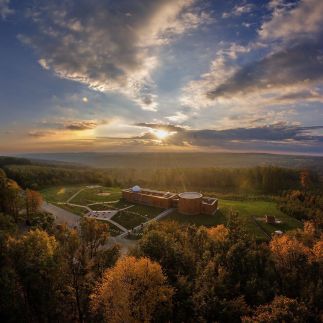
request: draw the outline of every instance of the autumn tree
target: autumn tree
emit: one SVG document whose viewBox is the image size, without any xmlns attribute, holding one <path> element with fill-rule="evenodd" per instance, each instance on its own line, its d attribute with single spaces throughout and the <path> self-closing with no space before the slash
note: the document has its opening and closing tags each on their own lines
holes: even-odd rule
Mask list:
<svg viewBox="0 0 323 323">
<path fill-rule="evenodd" d="M 166 278 L 159 264 L 146 258 L 137 259 L 133 257 L 124 257 L 119 260 L 113 268 L 109 269 L 104 273 L 102 281 L 97 286 L 92 296 L 92 307 L 94 313 L 102 313 L 105 322 L 151 322 L 153 318 L 158 321 L 158 317 L 162 317 L 165 321 L 171 309 L 173 290 L 167 283 Z"/>
<path fill-rule="evenodd" d="M 306 306 L 302 303 L 300 303 L 296 300 L 282 296 L 276 296 L 273 301 L 269 304 L 261 305 L 256 309 L 253 316 L 249 317 L 243 317 L 242 320 L 243 323 L 278 323 L 282 322 L 295 323 L 302 323 L 309 322 Z"/>
<path fill-rule="evenodd" d="M 207 229 L 207 232 L 210 237 L 217 242 L 225 242 L 228 237 L 229 233 L 229 231 L 225 226 L 221 224 Z"/>
<path fill-rule="evenodd" d="M 43 201 L 42 196 L 39 192 L 33 190 L 27 189 L 26 189 L 25 193 L 26 211 L 27 221 L 30 221 L 30 216 L 31 216 L 37 213 Z"/>
<path fill-rule="evenodd" d="M 99 247 L 104 245 L 107 241 L 109 237 L 108 224 L 102 223 L 93 218 L 83 217 L 80 223 L 81 231 L 81 237 L 82 241 L 86 247 L 89 252 L 89 257 L 92 258 L 97 252 Z"/>
<path fill-rule="evenodd" d="M 54 287 L 57 280 L 56 271 L 59 265 L 56 260 L 56 254 L 58 245 L 56 239 L 52 236 L 50 236 L 44 231 L 38 229 L 29 232 L 17 239 L 13 238 L 9 240 L 10 250 L 10 258 L 13 262 L 13 266 L 18 277 L 26 303 L 29 322 L 35 320 L 42 321 L 46 321 L 50 319 L 55 312 L 56 302 Z"/>
</svg>

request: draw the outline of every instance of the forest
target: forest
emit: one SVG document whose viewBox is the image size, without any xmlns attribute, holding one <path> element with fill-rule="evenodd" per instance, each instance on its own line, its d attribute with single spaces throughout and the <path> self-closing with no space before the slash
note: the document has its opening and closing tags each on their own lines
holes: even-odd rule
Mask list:
<svg viewBox="0 0 323 323">
<path fill-rule="evenodd" d="M 107 224 L 86 218 L 81 218 L 80 226 L 75 228 L 55 224 L 53 218 L 41 210 L 42 197 L 36 189 L 51 184 L 108 181 L 112 184 L 130 185 L 133 170 L 126 170 L 124 177 L 117 178 L 116 170 L 99 170 L 21 164 L 3 166 L 0 176 L 0 317 L 2 322 L 274 322 L 321 322 L 323 318 L 323 247 L 322 224 L 322 198 L 319 179 L 311 172 L 269 167 L 220 170 L 214 169 L 192 171 L 153 170 L 155 176 L 148 181 L 148 175 L 142 180 L 144 184 L 168 185 L 173 179 L 174 187 L 179 187 L 187 180 L 186 185 L 208 189 L 239 192 L 243 190 L 264 194 L 276 193 L 281 210 L 303 221 L 303 228 L 274 237 L 268 242 L 260 242 L 249 236 L 233 210 L 227 224 L 207 228 L 167 221 L 154 223 L 147 227 L 137 245 L 126 254 L 122 254 L 118 245 L 110 244 Z"/>
<path fill-rule="evenodd" d="M 322 182 L 319 175 L 315 172 L 288 168 L 284 168 L 273 166 L 266 166 L 247 168 L 164 168 L 138 169 L 124 168 L 104 169 L 100 169 L 77 166 L 73 166 L 67 167 L 63 165 L 40 165 L 28 164 L 26 165 L 4 165 L 3 168 L 9 177 L 15 180 L 22 186 L 37 189 L 55 185 L 69 184 L 92 183 L 101 184 L 107 186 L 112 186 L 129 187 L 137 184 L 143 187 L 153 187 L 156 189 L 177 191 L 184 190 L 209 191 L 219 193 L 239 193 L 270 194 L 277 195 L 285 190 L 302 188 L 300 177 L 305 176 L 307 181 L 306 186 L 313 190 L 322 188 Z"/>
</svg>

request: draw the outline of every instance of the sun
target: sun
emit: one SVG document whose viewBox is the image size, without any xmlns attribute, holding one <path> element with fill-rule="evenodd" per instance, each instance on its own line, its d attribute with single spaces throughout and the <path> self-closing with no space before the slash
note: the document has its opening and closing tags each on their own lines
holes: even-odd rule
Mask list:
<svg viewBox="0 0 323 323">
<path fill-rule="evenodd" d="M 155 131 L 154 130 L 154 134 L 158 139 L 162 140 L 167 138 L 170 134 L 169 132 L 165 130 L 160 129 Z"/>
</svg>

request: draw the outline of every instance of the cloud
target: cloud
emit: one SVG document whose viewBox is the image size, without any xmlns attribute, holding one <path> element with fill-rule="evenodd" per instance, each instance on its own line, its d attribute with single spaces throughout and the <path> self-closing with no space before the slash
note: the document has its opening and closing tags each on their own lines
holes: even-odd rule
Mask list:
<svg viewBox="0 0 323 323">
<path fill-rule="evenodd" d="M 77 121 L 79 122 L 75 122 L 68 124 L 65 125 L 65 129 L 69 130 L 78 131 L 88 130 L 95 129 L 98 125 L 96 122 L 92 121 Z"/>
<path fill-rule="evenodd" d="M 2 19 L 6 19 L 7 16 L 14 13 L 14 10 L 10 8 L 10 0 L 0 0 L 0 16 Z"/>
<path fill-rule="evenodd" d="M 309 142 L 323 143 L 323 135 L 316 134 L 312 135 L 311 132 L 323 129 L 323 126 L 304 127 L 293 125 L 289 125 L 285 123 L 278 123 L 267 126 L 244 128 L 237 128 L 222 130 L 207 129 L 193 130 L 182 128 L 173 135 L 167 140 L 167 144 L 180 145 L 188 144 L 194 146 L 219 146 L 238 141 L 245 142 L 261 141 L 264 142 L 284 142 L 287 144 L 291 142 L 296 142 L 300 143 Z M 150 139 L 150 133 L 146 133 L 141 136 L 142 139 Z M 153 124 L 151 128 L 156 128 Z"/>
<path fill-rule="evenodd" d="M 32 131 L 28 132 L 28 136 L 36 138 L 41 138 L 51 136 L 56 134 L 55 132 L 51 131 L 41 131 L 35 130 L 37 131 Z"/>
<path fill-rule="evenodd" d="M 187 113 L 185 114 L 179 111 L 177 112 L 173 115 L 165 117 L 165 119 L 169 120 L 170 122 L 179 123 L 184 122 L 189 119 L 189 117 Z"/>
<path fill-rule="evenodd" d="M 254 5 L 250 3 L 245 3 L 247 4 L 243 4 L 234 6 L 231 12 L 225 12 L 222 14 L 222 18 L 228 18 L 234 16 L 240 16 L 244 14 L 250 13 L 253 10 L 254 6 Z"/>
<path fill-rule="evenodd" d="M 211 91 L 206 94 L 211 99 L 222 96 L 230 96 L 236 94 L 243 95 L 247 95 L 251 92 L 262 90 L 269 90 L 286 86 L 301 84 L 308 84 L 323 81 L 323 56 L 322 52 L 323 46 L 323 38 L 316 42 L 306 42 L 280 51 L 270 55 L 256 62 L 253 62 L 243 67 L 236 72 L 224 82 Z"/>
<path fill-rule="evenodd" d="M 292 4 L 287 5 L 282 1 L 275 0 L 270 2 L 270 8 L 274 10 L 271 19 L 265 22 L 260 29 L 259 33 L 262 39 L 280 39 L 288 40 L 298 38 L 301 36 L 310 37 L 314 34 L 322 31 L 323 2 L 319 0 L 301 0 L 298 5 Z"/>
<path fill-rule="evenodd" d="M 198 108 L 207 107 L 216 107 L 223 111 L 235 108 L 243 114 L 252 110 L 257 113 L 265 107 L 281 107 L 299 103 L 305 103 L 322 102 L 323 96 L 322 90 L 323 80 L 323 23 L 320 18 L 323 14 L 323 1 L 304 0 L 297 2 L 288 2 L 280 0 L 274 0 L 269 3 L 269 7 L 273 14 L 263 23 L 259 30 L 259 36 L 252 42 L 244 46 L 233 44 L 226 48 L 218 50 L 208 72 L 204 74 L 197 80 L 192 81 L 184 87 L 181 101 L 184 105 Z M 248 63 L 241 65 L 241 55 L 246 55 L 248 59 L 242 59 Z"/>
<path fill-rule="evenodd" d="M 140 127 L 148 128 L 153 129 L 159 129 L 166 130 L 172 132 L 180 132 L 185 130 L 185 128 L 176 125 L 159 123 L 136 123 L 135 126 Z"/>
<path fill-rule="evenodd" d="M 51 70 L 60 77 L 84 83 L 93 89 L 101 91 L 114 91 L 122 93 L 132 99 L 144 109 L 155 111 L 157 106 L 154 82 L 151 77 L 152 72 L 158 65 L 158 47 L 168 43 L 188 30 L 197 28 L 201 24 L 208 21 L 208 15 L 194 7 L 195 0 L 146 0 L 128 1 L 122 0 L 114 1 L 94 0 L 90 2 L 83 0 L 75 1 L 58 1 L 43 4 L 39 2 L 33 10 L 29 11 L 28 16 L 35 24 L 38 31 L 32 36 L 20 35 L 21 40 L 34 47 L 40 58 L 39 62 L 43 68 Z"/>
</svg>

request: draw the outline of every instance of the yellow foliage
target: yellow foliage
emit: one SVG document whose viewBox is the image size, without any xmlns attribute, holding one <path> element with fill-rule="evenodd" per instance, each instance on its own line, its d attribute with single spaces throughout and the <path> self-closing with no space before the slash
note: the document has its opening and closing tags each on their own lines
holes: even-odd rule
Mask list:
<svg viewBox="0 0 323 323">
<path fill-rule="evenodd" d="M 171 306 L 171 299 L 174 292 L 172 288 L 167 285 L 166 279 L 159 264 L 146 258 L 137 259 L 133 257 L 124 257 L 117 262 L 114 268 L 109 269 L 104 273 L 102 283 L 98 284 L 95 291 L 92 296 L 92 308 L 94 312 L 102 312 L 106 322 L 150 322 L 158 306 Z"/>
</svg>

